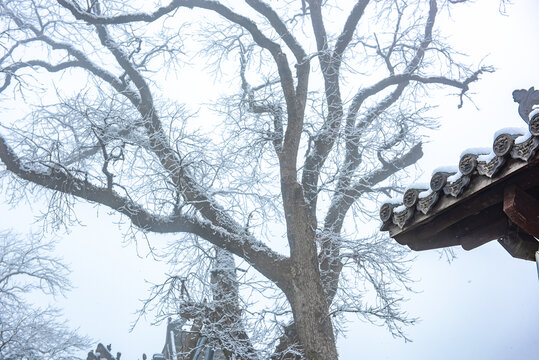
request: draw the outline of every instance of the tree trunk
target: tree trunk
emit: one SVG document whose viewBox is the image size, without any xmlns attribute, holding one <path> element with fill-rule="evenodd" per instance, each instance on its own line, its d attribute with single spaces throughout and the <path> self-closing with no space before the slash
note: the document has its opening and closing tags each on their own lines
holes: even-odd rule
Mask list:
<svg viewBox="0 0 539 360">
<path fill-rule="evenodd" d="M 338 358 L 332 324 L 329 315 L 329 307 L 323 287 L 319 267 L 316 243 L 316 220 L 306 203 L 302 187 L 297 182 L 287 183 L 282 181 L 282 187 L 288 238 L 291 254 L 291 277 L 289 285 L 286 289 L 285 293 L 291 305 L 298 336 L 305 355 L 308 359 L 317 360 L 337 360 Z"/>
<path fill-rule="evenodd" d="M 298 264 L 292 268 L 293 282 L 293 288 L 288 296 L 292 309 L 295 323 L 299 340 L 304 349 L 304 353 L 307 358 L 313 360 L 337 360 L 338 358 L 332 323 L 329 314 L 329 307 L 321 284 L 319 272 L 317 268 L 313 271 L 312 267 L 308 267 Z"/>
</svg>

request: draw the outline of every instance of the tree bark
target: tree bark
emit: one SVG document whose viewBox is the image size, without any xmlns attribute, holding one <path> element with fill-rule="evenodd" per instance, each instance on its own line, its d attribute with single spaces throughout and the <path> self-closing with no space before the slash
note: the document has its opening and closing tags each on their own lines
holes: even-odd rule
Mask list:
<svg viewBox="0 0 539 360">
<path fill-rule="evenodd" d="M 285 293 L 291 305 L 298 336 L 306 357 L 315 360 L 334 360 L 338 359 L 333 328 L 329 315 L 329 306 L 323 288 L 319 267 L 316 243 L 316 221 L 305 200 L 304 193 L 302 186 L 296 182 L 289 183 L 281 182 L 287 227 L 288 240 L 291 251 L 291 278 Z"/>
<path fill-rule="evenodd" d="M 288 295 L 292 310 L 299 340 L 303 347 L 305 356 L 309 359 L 316 360 L 334 360 L 338 359 L 336 346 L 332 323 L 329 314 L 329 309 L 323 289 L 321 285 L 320 276 L 318 269 L 311 266 L 302 266 L 299 262 L 293 265 L 293 278 L 292 293 Z"/>
</svg>

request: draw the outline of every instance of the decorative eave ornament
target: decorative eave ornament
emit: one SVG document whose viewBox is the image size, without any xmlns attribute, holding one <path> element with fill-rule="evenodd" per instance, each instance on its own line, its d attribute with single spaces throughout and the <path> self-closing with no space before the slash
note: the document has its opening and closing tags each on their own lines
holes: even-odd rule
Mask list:
<svg viewBox="0 0 539 360">
<path fill-rule="evenodd" d="M 512 99 L 519 104 L 518 112 L 528 126 L 524 128 L 506 128 L 495 132 L 492 146 L 488 148 L 474 148 L 465 150 L 460 156 L 458 167 L 445 167 L 434 170 L 428 186 L 409 186 L 402 199 L 385 202 L 380 209 L 380 217 L 382 221 L 381 231 L 389 231 L 391 237 L 414 250 L 422 250 L 461 245 L 464 249 L 469 250 L 495 239 L 514 257 L 536 261 L 536 253 L 539 249 L 539 154 L 539 91 L 532 87 L 527 90 L 514 90 Z"/>
<path fill-rule="evenodd" d="M 539 105 L 539 90 L 535 90 L 533 86 L 527 90 L 522 89 L 513 91 L 512 95 L 514 102 L 519 104 L 518 110 L 519 114 L 524 121 L 528 123 L 530 119 L 530 113 L 532 112 L 535 105 Z"/>
</svg>

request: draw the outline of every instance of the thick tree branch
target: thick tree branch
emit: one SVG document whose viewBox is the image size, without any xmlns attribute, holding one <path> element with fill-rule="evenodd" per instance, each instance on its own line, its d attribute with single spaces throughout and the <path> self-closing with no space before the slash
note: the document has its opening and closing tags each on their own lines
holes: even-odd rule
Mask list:
<svg viewBox="0 0 539 360">
<path fill-rule="evenodd" d="M 404 167 L 414 163 L 422 156 L 421 144 L 416 145 L 405 155 L 390 162 L 383 163 L 381 168 L 352 184 L 352 175 L 360 163 L 361 159 L 358 148 L 362 131 L 384 111 L 398 100 L 410 82 L 414 72 L 420 64 L 426 50 L 432 40 L 432 31 L 437 11 L 436 0 L 431 0 L 423 38 L 414 56 L 405 68 L 403 76 L 391 76 L 353 99 L 346 121 L 346 153 L 342 170 L 337 183 L 335 194 L 324 222 L 324 230 L 321 235 L 320 266 L 327 296 L 332 299 L 335 294 L 342 265 L 339 260 L 340 246 L 338 239 L 346 214 L 354 202 L 364 193 L 370 191 L 374 185 L 383 180 Z M 391 85 L 398 85 L 395 90 L 369 111 L 361 123 L 355 125 L 355 119 L 364 99 Z M 414 81 L 441 81 L 440 77 L 435 80 L 415 77 Z"/>
<path fill-rule="evenodd" d="M 107 82 L 117 91 L 128 98 L 140 114 L 149 133 L 150 147 L 166 170 L 168 171 L 173 182 L 188 202 L 194 206 L 210 223 L 215 232 L 224 231 L 229 233 L 229 242 L 225 248 L 249 261 L 257 261 L 247 253 L 243 254 L 242 245 L 245 235 L 244 228 L 234 220 L 212 199 L 206 195 L 204 191 L 193 178 L 177 156 L 176 152 L 171 148 L 154 105 L 150 90 L 144 79 L 131 63 L 128 57 L 112 40 L 103 25 L 96 25 L 100 39 L 104 46 L 108 48 L 115 57 L 118 63 L 128 74 L 136 85 L 141 94 L 128 90 L 124 84 L 113 75 L 96 65 L 83 53 L 72 46 L 57 42 L 42 34 L 37 37 L 55 49 L 65 50 L 79 61 L 84 68 Z M 269 261 L 261 260 L 269 266 L 263 274 L 269 278 L 274 277 L 279 266 Z M 28 26 L 11 13 L 9 14 L 20 27 Z M 34 33 L 39 33 L 37 29 L 31 28 Z M 206 0 L 202 3 L 211 3 Z M 229 248 L 235 248 L 234 252 Z M 257 265 L 252 265 L 258 269 Z M 253 253 L 261 252 L 258 250 Z"/>
<path fill-rule="evenodd" d="M 469 84 L 478 80 L 480 75 L 486 72 L 493 72 L 492 67 L 482 67 L 463 80 L 458 80 L 449 78 L 442 76 L 424 76 L 413 74 L 400 74 L 387 77 L 368 87 L 364 88 L 357 92 L 352 101 L 347 114 L 347 122 L 353 124 L 364 101 L 371 96 L 377 94 L 391 86 L 396 85 L 406 84 L 412 81 L 415 82 L 425 84 L 436 84 L 450 86 L 461 90 L 459 107 L 462 107 L 462 97 L 469 89 Z"/>
<path fill-rule="evenodd" d="M 262 102 L 255 100 L 255 91 L 267 86 L 268 84 L 253 88 L 248 83 L 246 76 L 247 59 L 245 55 L 245 50 L 243 45 L 238 39 L 240 52 L 240 73 L 241 85 L 243 92 L 242 98 L 247 102 L 248 110 L 255 114 L 269 114 L 273 119 L 274 130 L 272 134 L 272 140 L 277 156 L 282 152 L 283 132 L 283 112 L 280 105 L 266 102 Z"/>
<path fill-rule="evenodd" d="M 341 230 L 345 216 L 351 205 L 364 194 L 371 191 L 375 185 L 385 180 L 392 175 L 405 168 L 416 163 L 423 156 L 422 143 L 419 143 L 414 146 L 405 154 L 384 163 L 382 167 L 368 174 L 356 181 L 349 187 L 335 196 L 326 215 L 324 223 L 324 229 L 333 232 Z"/>
<path fill-rule="evenodd" d="M 438 9 L 437 6 L 437 0 L 430 0 L 429 5 L 429 12 L 425 27 L 423 38 L 417 50 L 415 55 L 406 67 L 404 73 L 409 74 L 413 73 L 419 66 L 424 57 L 425 52 L 432 41 L 432 33 Z"/>
<path fill-rule="evenodd" d="M 338 69 L 333 69 L 331 55 L 329 48 L 328 39 L 323 19 L 321 8 L 321 1 L 317 0 L 309 1 L 311 13 L 311 21 L 317 45 L 318 55 L 320 65 L 324 79 L 326 101 L 328 106 L 328 114 L 321 128 L 315 136 L 310 147 L 310 151 L 307 155 L 302 175 L 302 183 L 305 194 L 305 198 L 310 208 L 311 216 L 316 219 L 316 211 L 317 188 L 320 169 L 323 165 L 332 146 L 343 115 L 343 110 L 339 84 L 338 79 Z"/>
<path fill-rule="evenodd" d="M 57 0 L 58 4 L 59 4 L 70 11 L 76 19 L 85 21 L 92 24 L 124 24 L 134 22 L 152 22 L 165 15 L 172 13 L 180 7 L 181 1 L 175 0 L 171 1 L 168 5 L 159 8 L 151 13 L 139 13 L 125 14 L 113 16 L 103 16 L 86 11 L 81 8 L 76 1 L 68 0 Z"/>
<path fill-rule="evenodd" d="M 57 41 L 45 35 L 38 35 L 37 39 L 42 41 L 49 45 L 53 50 L 65 50 L 70 55 L 79 61 L 82 67 L 92 74 L 109 84 L 113 88 L 120 94 L 126 97 L 137 107 L 140 102 L 140 97 L 134 90 L 130 88 L 116 76 L 104 68 L 101 67 L 95 63 L 83 52 L 71 45 Z"/>
<path fill-rule="evenodd" d="M 318 180 L 321 168 L 333 146 L 342 122 L 343 108 L 339 82 L 339 73 L 343 54 L 350 42 L 359 21 L 364 12 L 369 0 L 360 0 L 355 5 L 347 19 L 342 32 L 338 38 L 332 54 L 330 54 L 327 36 L 324 25 L 321 10 L 321 3 L 317 1 L 311 1 L 311 16 L 313 28 L 317 42 L 320 63 L 325 83 L 325 91 L 328 108 L 328 114 L 322 127 L 313 140 L 311 151 L 306 158 L 302 181 L 306 194 L 306 198 L 315 217 L 316 211 Z"/>
<path fill-rule="evenodd" d="M 114 42 L 103 25 L 96 25 L 100 40 L 111 52 L 115 57 L 120 65 L 134 82 L 141 95 L 141 100 L 137 109 L 143 117 L 145 126 L 149 133 L 150 146 L 163 166 L 169 173 L 173 182 L 188 202 L 193 205 L 215 228 L 222 228 L 240 240 L 244 235 L 243 228 L 232 219 L 214 200 L 207 196 L 190 174 L 169 144 L 157 112 L 154 106 L 150 90 L 144 79 L 137 69 L 132 65 L 127 56 Z"/>
<path fill-rule="evenodd" d="M 117 62 L 133 82 L 137 89 L 141 97 L 140 106 L 144 106 L 146 111 L 148 111 L 154 107 L 152 95 L 148 85 L 146 81 L 139 71 L 135 67 L 130 60 L 129 55 L 124 52 L 120 48 L 110 36 L 104 25 L 95 25 L 100 40 L 103 46 L 107 48 L 115 58 Z M 154 124 L 154 126 L 158 126 L 158 124 Z"/>
<path fill-rule="evenodd" d="M 175 0 L 165 7 L 169 13 L 175 8 L 185 7 L 190 8 L 200 8 L 213 11 L 228 20 L 246 29 L 251 35 L 254 41 L 260 46 L 270 52 L 276 63 L 278 70 L 282 88 L 286 99 L 290 131 L 287 130 L 288 135 L 285 135 L 285 143 L 290 143 L 289 147 L 293 148 L 296 142 L 299 144 L 299 140 L 295 141 L 298 127 L 302 128 L 302 122 L 298 125 L 298 110 L 295 95 L 294 82 L 287 58 L 279 45 L 264 35 L 252 20 L 233 11 L 217 1 L 203 0 Z M 123 19 L 117 16 L 109 18 L 96 14 L 89 13 L 77 8 L 73 3 L 66 0 L 57 0 L 63 2 L 62 5 L 67 7 L 77 17 L 91 24 L 111 24 L 128 22 L 129 15 L 123 15 Z M 143 19 L 156 19 L 160 16 L 155 16 L 145 17 L 140 14 L 136 14 L 132 21 L 143 21 Z"/>
<path fill-rule="evenodd" d="M 44 34 L 37 28 L 25 22 L 14 14 L 12 11 L 3 4 L 0 4 L 3 10 L 15 23 L 20 29 L 28 29 L 35 34 L 34 38 L 27 39 L 26 41 L 41 41 L 47 44 L 54 50 L 63 50 L 78 61 L 81 67 L 109 84 L 119 93 L 129 98 L 132 103 L 138 105 L 139 100 L 138 95 L 131 90 L 121 81 L 114 75 L 107 70 L 95 64 L 86 54 L 70 44 L 59 42 Z"/>
<path fill-rule="evenodd" d="M 80 67 L 84 67 L 82 62 L 78 61 L 69 61 L 61 63 L 54 65 L 41 60 L 29 60 L 27 61 L 14 63 L 7 67 L 0 69 L 0 73 L 4 73 L 5 75 L 4 83 L 0 87 L 0 93 L 4 91 L 11 83 L 13 77 L 18 70 L 29 67 L 39 67 L 43 68 L 49 72 L 58 72 L 69 68 Z"/>
<path fill-rule="evenodd" d="M 272 9 L 270 5 L 261 0 L 245 0 L 247 4 L 261 14 L 268 20 L 279 36 L 287 45 L 291 50 L 296 58 L 298 63 L 303 63 L 307 57 L 305 52 L 301 45 L 288 29 L 277 13 Z"/>
<path fill-rule="evenodd" d="M 418 143 L 405 154 L 395 158 L 388 162 L 384 162 L 382 167 L 370 173 L 358 180 L 352 185 L 336 194 L 333 199 L 324 221 L 324 228 L 319 236 L 320 246 L 319 260 L 325 292 L 329 302 L 332 302 L 338 287 L 339 278 L 343 265 L 340 259 L 340 252 L 341 248 L 339 239 L 341 230 L 347 213 L 351 206 L 364 194 L 370 192 L 375 191 L 374 186 L 401 170 L 416 163 L 423 155 L 422 148 L 422 144 Z"/>
<path fill-rule="evenodd" d="M 316 41 L 318 54 L 323 72 L 327 72 L 327 67 L 330 62 L 331 55 L 329 51 L 329 47 L 327 33 L 325 27 L 321 10 L 321 0 L 307 0 L 311 11 L 311 21 Z"/>
<path fill-rule="evenodd" d="M 332 61 L 336 62 L 339 67 L 344 53 L 351 41 L 355 30 L 364 12 L 364 11 L 370 0 L 359 0 L 355 5 L 352 10 L 347 19 L 343 29 L 336 42 L 334 51 L 332 57 Z"/>
<path fill-rule="evenodd" d="M 181 232 L 194 234 L 244 259 L 262 274 L 282 288 L 288 286 L 287 274 L 288 260 L 248 234 L 234 234 L 207 221 L 202 221 L 192 217 L 176 213 L 167 217 L 159 216 L 152 214 L 130 199 L 126 198 L 107 188 L 97 186 L 86 180 L 79 179 L 60 167 L 44 170 L 40 170 L 32 165 L 24 164 L 7 144 L 4 138 L 0 135 L 0 159 L 11 173 L 22 179 L 43 187 L 104 205 L 128 217 L 135 226 L 146 231 L 162 233 L 174 233 Z"/>
</svg>

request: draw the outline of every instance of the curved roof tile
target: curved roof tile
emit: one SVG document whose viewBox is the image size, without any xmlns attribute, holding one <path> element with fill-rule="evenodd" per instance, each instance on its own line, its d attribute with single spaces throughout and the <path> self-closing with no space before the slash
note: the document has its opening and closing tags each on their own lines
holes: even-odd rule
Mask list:
<svg viewBox="0 0 539 360">
<path fill-rule="evenodd" d="M 389 200 L 380 207 L 380 217 L 382 224 L 381 231 L 390 231 L 391 237 L 426 220 L 458 202 L 460 198 L 466 197 L 499 180 L 538 157 L 539 141 L 539 109 L 535 109 L 529 113 L 528 128 L 504 128 L 495 133 L 493 144 L 491 148 L 477 148 L 467 149 L 462 153 L 457 167 L 441 167 L 434 170 L 428 186 L 422 185 L 408 187 L 401 201 Z M 473 188 L 469 187 L 473 181 Z"/>
</svg>

